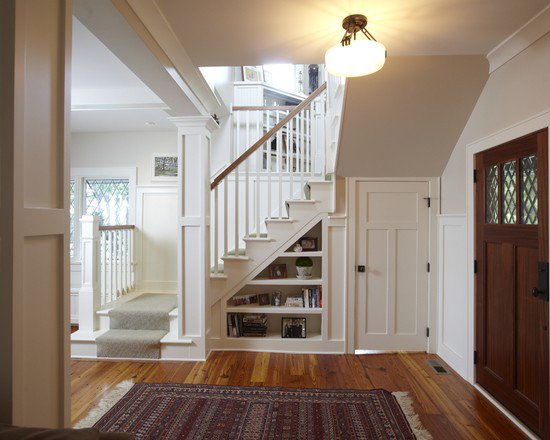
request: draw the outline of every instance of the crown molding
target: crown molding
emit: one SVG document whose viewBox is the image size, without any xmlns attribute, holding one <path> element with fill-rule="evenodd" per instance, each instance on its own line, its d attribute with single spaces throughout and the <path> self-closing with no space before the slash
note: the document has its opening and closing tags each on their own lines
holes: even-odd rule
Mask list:
<svg viewBox="0 0 550 440">
<path fill-rule="evenodd" d="M 546 34 L 550 32 L 550 4 L 498 45 L 487 54 L 487 58 L 489 62 L 489 71 L 492 73 L 526 49 Z"/>
</svg>

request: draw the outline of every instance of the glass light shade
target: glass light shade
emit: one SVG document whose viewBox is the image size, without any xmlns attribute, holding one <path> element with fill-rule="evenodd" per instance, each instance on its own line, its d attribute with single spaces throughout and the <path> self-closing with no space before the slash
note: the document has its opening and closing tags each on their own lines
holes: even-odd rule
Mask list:
<svg viewBox="0 0 550 440">
<path fill-rule="evenodd" d="M 376 72 L 382 68 L 385 62 L 386 56 L 386 49 L 384 45 L 375 41 L 367 40 L 351 40 L 351 44 L 343 47 L 340 43 L 328 49 L 325 55 L 325 64 L 328 71 L 332 74 L 338 76 L 354 77 L 367 75 Z"/>
</svg>

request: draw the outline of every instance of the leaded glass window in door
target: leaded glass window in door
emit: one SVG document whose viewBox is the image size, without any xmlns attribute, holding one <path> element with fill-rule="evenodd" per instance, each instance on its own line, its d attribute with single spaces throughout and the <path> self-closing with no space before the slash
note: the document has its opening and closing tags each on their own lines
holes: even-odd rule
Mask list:
<svg viewBox="0 0 550 440">
<path fill-rule="evenodd" d="M 538 224 L 538 192 L 537 169 L 537 159 L 535 155 L 532 155 L 527 157 L 521 158 L 520 164 L 521 174 L 521 224 L 534 225 Z"/>
<path fill-rule="evenodd" d="M 100 225 L 109 225 L 111 226 L 128 224 L 129 216 L 129 179 L 87 179 L 85 187 L 86 207 L 86 214 L 100 217 Z"/>
<path fill-rule="evenodd" d="M 486 168 L 485 197 L 485 201 L 486 223 L 494 224 L 498 223 L 499 215 L 499 165 L 494 165 Z"/>
<path fill-rule="evenodd" d="M 516 209 L 517 199 L 517 183 L 516 168 L 517 162 L 515 160 L 504 163 L 502 166 L 502 224 L 515 224 L 517 219 Z"/>
</svg>

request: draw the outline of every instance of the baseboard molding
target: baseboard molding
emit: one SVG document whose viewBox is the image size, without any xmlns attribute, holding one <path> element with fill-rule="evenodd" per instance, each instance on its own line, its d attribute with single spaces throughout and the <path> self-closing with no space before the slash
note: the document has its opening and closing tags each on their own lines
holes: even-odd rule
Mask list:
<svg viewBox="0 0 550 440">
<path fill-rule="evenodd" d="M 540 438 L 535 434 L 527 427 L 514 415 L 482 387 L 477 383 L 473 385 L 477 390 L 515 425 L 529 438 L 533 440 L 540 440 Z"/>
</svg>

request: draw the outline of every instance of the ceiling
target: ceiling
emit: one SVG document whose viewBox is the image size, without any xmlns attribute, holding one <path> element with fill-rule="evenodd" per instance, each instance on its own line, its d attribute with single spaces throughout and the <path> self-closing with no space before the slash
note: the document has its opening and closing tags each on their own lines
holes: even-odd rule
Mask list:
<svg viewBox="0 0 550 440">
<path fill-rule="evenodd" d="M 72 99 L 71 132 L 145 131 L 160 131 L 175 130 L 175 126 L 168 121 L 167 106 L 123 63 L 77 19 L 73 17 L 73 36 L 71 93 Z"/>
<path fill-rule="evenodd" d="M 440 176 L 452 151 L 455 146 L 488 77 L 488 63 L 485 57 L 480 55 L 465 56 L 425 56 L 389 58 L 381 71 L 372 75 L 348 80 L 343 122 L 341 128 L 340 149 L 337 171 L 339 175 L 353 177 L 399 177 Z"/>
<path fill-rule="evenodd" d="M 196 66 L 231 65 L 256 65 L 282 62 L 298 64 L 323 62 L 326 49 L 339 41 L 342 35 L 341 20 L 350 13 L 363 13 L 369 18 L 369 29 L 377 39 L 387 47 L 389 56 L 477 54 L 486 54 L 497 45 L 549 4 L 549 0 L 317 0 L 212 0 L 204 1 L 156 0 L 157 5 Z"/>
</svg>

